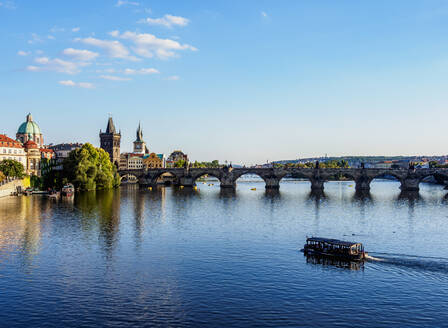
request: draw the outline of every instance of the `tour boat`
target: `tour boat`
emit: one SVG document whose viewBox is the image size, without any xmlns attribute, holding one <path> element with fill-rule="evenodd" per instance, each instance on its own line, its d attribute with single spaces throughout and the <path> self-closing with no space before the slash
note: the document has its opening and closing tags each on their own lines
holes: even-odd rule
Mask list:
<svg viewBox="0 0 448 328">
<path fill-rule="evenodd" d="M 354 242 L 343 241 L 335 239 L 322 238 L 318 237 L 312 237 L 307 239 L 303 250 L 306 256 L 307 254 L 314 255 L 338 258 L 353 261 L 361 261 L 366 258 L 367 254 L 364 250 L 362 243 Z"/>
<path fill-rule="evenodd" d="M 70 183 L 66 185 L 62 188 L 61 194 L 62 192 L 62 196 L 66 197 L 70 197 L 74 196 L 74 188 L 73 184 L 70 184 Z"/>
</svg>

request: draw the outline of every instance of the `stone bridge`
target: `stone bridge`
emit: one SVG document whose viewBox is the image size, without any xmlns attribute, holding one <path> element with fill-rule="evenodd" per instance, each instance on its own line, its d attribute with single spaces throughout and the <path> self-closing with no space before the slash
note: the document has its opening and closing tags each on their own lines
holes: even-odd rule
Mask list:
<svg viewBox="0 0 448 328">
<path fill-rule="evenodd" d="M 325 182 L 331 180 L 337 180 L 338 177 L 344 177 L 356 183 L 356 190 L 363 191 L 370 190 L 370 185 L 371 181 L 377 178 L 388 177 L 394 177 L 401 183 L 400 187 L 402 191 L 418 191 L 420 182 L 424 179 L 431 176 L 435 177 L 438 181 L 448 181 L 448 169 L 433 168 L 427 169 L 384 169 L 362 168 L 162 168 L 158 169 L 119 170 L 120 176 L 129 175 L 135 176 L 138 180 L 140 185 L 147 186 L 155 186 L 162 174 L 168 173 L 174 177 L 177 185 L 181 185 L 187 187 L 191 187 L 195 186 L 196 180 L 206 175 L 214 177 L 218 179 L 222 188 L 235 188 L 237 179 L 246 174 L 257 175 L 266 182 L 266 188 L 278 189 L 282 178 L 293 175 L 296 178 L 301 178 L 311 181 L 311 190 L 323 190 Z"/>
</svg>

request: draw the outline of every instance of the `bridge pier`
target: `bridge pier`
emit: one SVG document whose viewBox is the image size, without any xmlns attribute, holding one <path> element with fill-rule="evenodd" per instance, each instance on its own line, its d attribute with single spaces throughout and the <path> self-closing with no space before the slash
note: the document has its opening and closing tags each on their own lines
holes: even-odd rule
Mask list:
<svg viewBox="0 0 448 328">
<path fill-rule="evenodd" d="M 400 188 L 402 192 L 417 191 L 419 191 L 419 187 L 420 179 L 416 177 L 406 177 L 401 181 L 401 185 Z"/>
<path fill-rule="evenodd" d="M 265 188 L 268 189 L 279 189 L 280 187 L 279 182 L 280 184 L 280 179 L 276 177 L 270 176 L 271 177 L 266 177 L 264 178 L 265 184 Z"/>
<path fill-rule="evenodd" d="M 355 190 L 360 191 L 369 191 L 370 189 L 370 185 L 371 179 L 364 175 L 363 175 L 356 179 L 355 180 Z"/>
<path fill-rule="evenodd" d="M 324 182 L 326 181 L 320 178 L 312 178 L 310 179 L 311 185 L 311 189 L 313 192 L 316 191 L 323 191 L 324 189 Z"/>
</svg>

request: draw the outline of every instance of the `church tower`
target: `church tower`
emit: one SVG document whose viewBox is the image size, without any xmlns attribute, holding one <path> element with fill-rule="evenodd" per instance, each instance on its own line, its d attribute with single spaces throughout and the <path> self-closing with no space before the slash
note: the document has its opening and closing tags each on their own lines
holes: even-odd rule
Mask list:
<svg viewBox="0 0 448 328">
<path fill-rule="evenodd" d="M 119 132 L 117 133 L 111 116 L 109 118 L 107 126 L 105 133 L 100 130 L 99 138 L 100 136 L 100 147 L 109 153 L 110 159 L 112 163 L 118 167 L 120 160 L 120 149 L 121 133 Z"/>
<path fill-rule="evenodd" d="M 133 142 L 134 146 L 134 151 L 132 151 L 136 154 L 144 154 L 149 152 L 149 151 L 146 146 L 146 144 L 143 140 L 143 135 L 140 123 L 139 124 L 136 134 L 136 140 Z"/>
</svg>

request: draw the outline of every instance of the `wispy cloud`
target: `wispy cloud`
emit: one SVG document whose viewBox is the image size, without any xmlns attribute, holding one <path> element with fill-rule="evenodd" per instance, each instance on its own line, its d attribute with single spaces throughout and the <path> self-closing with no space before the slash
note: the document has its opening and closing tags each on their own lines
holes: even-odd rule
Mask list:
<svg viewBox="0 0 448 328">
<path fill-rule="evenodd" d="M 119 58 L 135 61 L 139 60 L 135 56 L 131 56 L 129 51 L 126 46 L 125 46 L 120 42 L 116 40 L 103 40 L 91 37 L 82 39 L 78 38 L 74 40 L 92 46 L 97 47 L 104 50 L 110 57 L 115 58 Z"/>
<path fill-rule="evenodd" d="M 176 51 L 188 50 L 192 51 L 196 51 L 198 49 L 188 44 L 182 44 L 176 41 L 169 39 L 161 39 L 151 34 L 147 33 L 143 33 L 139 34 L 134 32 L 127 31 L 121 34 L 117 30 L 110 33 L 113 36 L 132 41 L 134 43 L 134 47 L 131 49 L 139 56 L 147 58 L 151 58 L 155 56 L 161 59 L 165 59 L 176 56 Z"/>
<path fill-rule="evenodd" d="M 65 30 L 65 28 L 62 28 L 60 27 L 55 26 L 51 28 L 50 31 L 52 33 L 64 32 Z"/>
<path fill-rule="evenodd" d="M 174 76 L 169 76 L 165 79 L 167 80 L 176 81 L 180 79 L 180 77 L 176 75 L 172 75 Z"/>
<path fill-rule="evenodd" d="M 117 7 L 126 6 L 138 6 L 141 4 L 139 3 L 134 1 L 122 0 L 118 0 L 115 6 Z"/>
<path fill-rule="evenodd" d="M 12 1 L 0 1 L 0 8 L 11 9 L 11 10 L 16 9 L 16 6 L 14 2 Z"/>
<path fill-rule="evenodd" d="M 261 14 L 262 17 L 264 18 L 268 18 L 268 14 L 266 12 L 262 11 Z"/>
<path fill-rule="evenodd" d="M 71 80 L 62 80 L 64 81 L 59 81 L 58 83 L 65 86 L 76 87 L 84 88 L 89 89 L 93 89 L 95 85 L 89 82 L 75 82 Z"/>
<path fill-rule="evenodd" d="M 139 23 L 145 23 L 149 25 L 155 25 L 164 26 L 170 28 L 174 26 L 187 26 L 189 22 L 189 19 L 180 16 L 176 16 L 167 14 L 160 18 L 148 18 L 140 20 Z"/>
<path fill-rule="evenodd" d="M 80 68 L 90 64 L 86 62 L 73 62 L 64 60 L 57 58 L 52 59 L 47 57 L 40 57 L 35 59 L 35 63 L 38 65 L 31 65 L 27 67 L 27 71 L 37 72 L 48 71 L 52 71 L 62 73 L 71 74 L 75 74 L 80 72 Z"/>
<path fill-rule="evenodd" d="M 31 52 L 27 51 L 24 51 L 20 50 L 16 53 L 20 56 L 26 56 L 30 55 Z"/>
<path fill-rule="evenodd" d="M 32 33 L 31 35 L 31 39 L 27 41 L 29 45 L 30 44 L 33 44 L 42 42 L 42 38 L 38 35 L 36 33 Z"/>
<path fill-rule="evenodd" d="M 91 51 L 87 50 L 70 48 L 67 48 L 63 50 L 63 54 L 67 56 L 71 57 L 75 60 L 82 61 L 90 61 L 96 59 L 99 55 L 98 53 Z"/>
<path fill-rule="evenodd" d="M 129 75 L 144 75 L 159 74 L 160 72 L 156 69 L 152 68 L 148 68 L 134 69 L 127 68 L 124 70 L 124 74 Z"/>
<path fill-rule="evenodd" d="M 76 32 L 80 31 L 80 27 L 75 27 L 71 29 L 72 32 Z"/>
<path fill-rule="evenodd" d="M 130 81 L 131 79 L 132 78 L 127 78 L 118 76 L 108 75 L 100 75 L 100 78 L 113 81 Z"/>
</svg>

